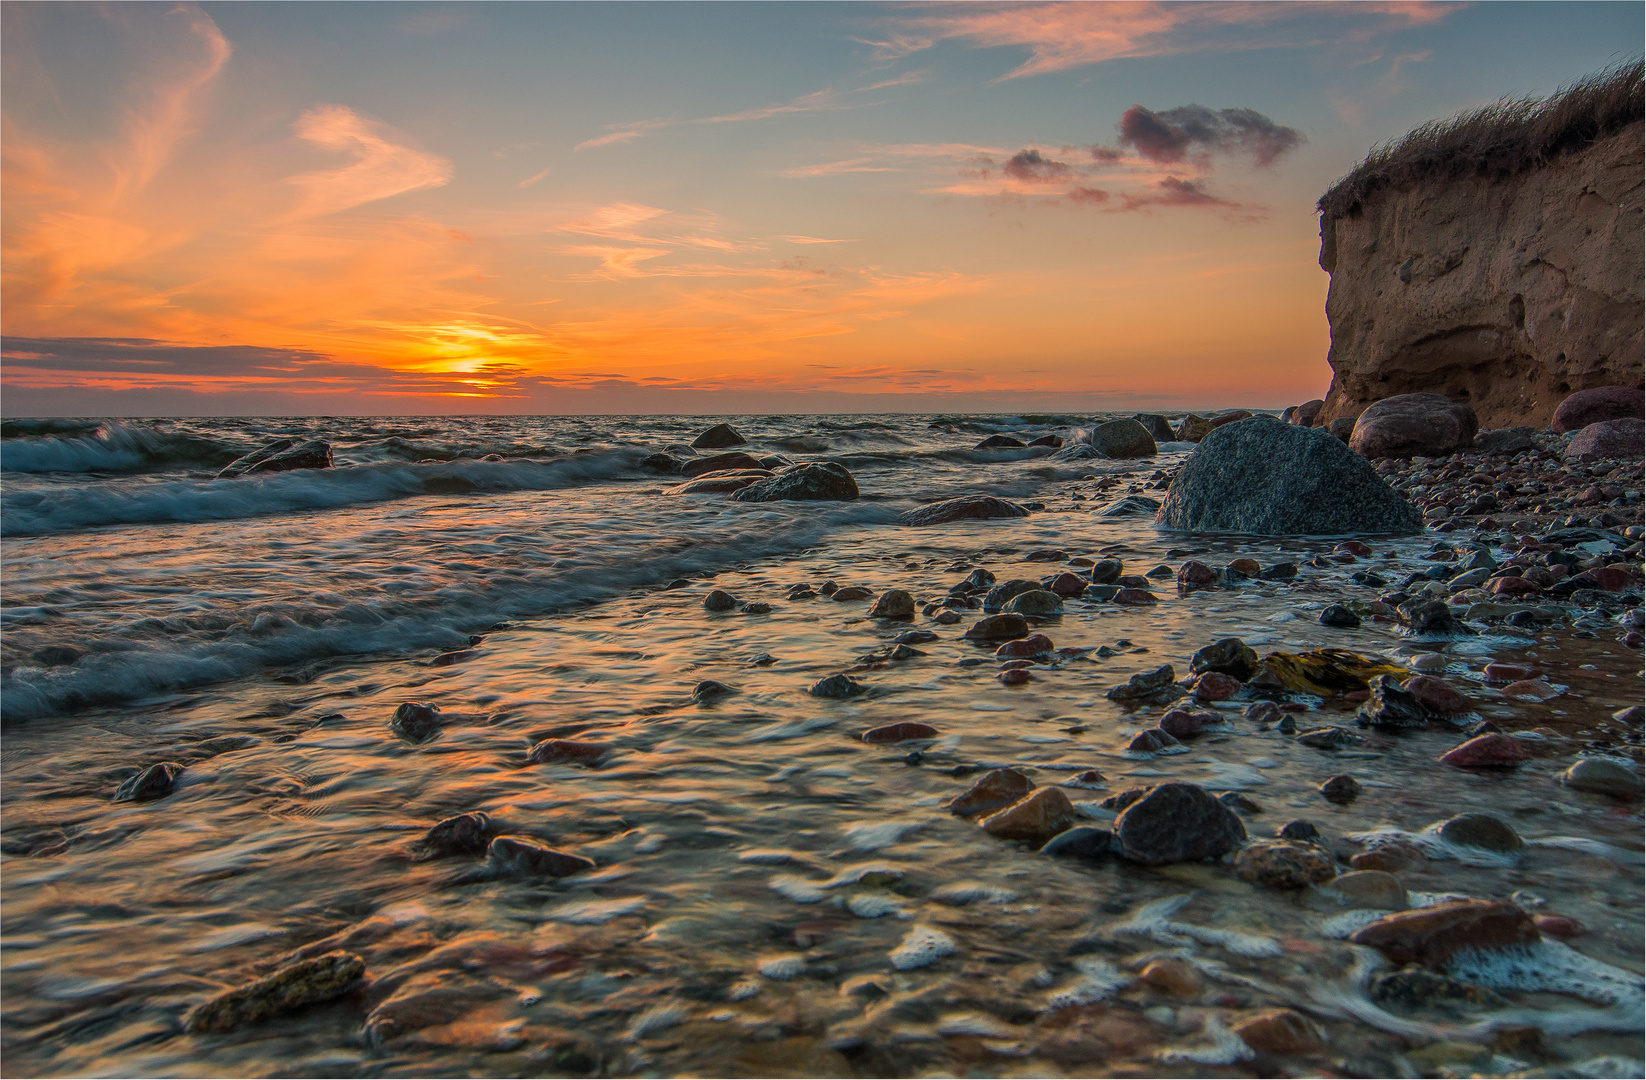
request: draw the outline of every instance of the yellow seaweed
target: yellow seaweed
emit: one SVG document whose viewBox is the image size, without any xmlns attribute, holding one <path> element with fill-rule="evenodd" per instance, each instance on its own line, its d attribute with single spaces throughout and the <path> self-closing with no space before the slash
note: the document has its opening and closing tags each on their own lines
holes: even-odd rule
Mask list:
<svg viewBox="0 0 1646 1080">
<path fill-rule="evenodd" d="M 1401 679 L 1409 675 L 1405 669 L 1388 663 L 1369 659 L 1345 650 L 1334 648 L 1322 648 L 1299 654 L 1277 652 L 1266 655 L 1263 661 L 1289 690 L 1325 697 L 1367 689 L 1371 679 L 1382 674 Z"/>
</svg>

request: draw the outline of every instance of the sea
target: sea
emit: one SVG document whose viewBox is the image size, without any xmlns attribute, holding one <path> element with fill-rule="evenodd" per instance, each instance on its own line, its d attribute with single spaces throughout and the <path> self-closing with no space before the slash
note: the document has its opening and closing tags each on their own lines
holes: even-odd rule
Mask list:
<svg viewBox="0 0 1646 1080">
<path fill-rule="evenodd" d="M 1371 618 L 1354 630 L 1319 625 L 1326 604 L 1376 597 L 1347 578 L 1356 568 L 1398 577 L 1430 565 L 1435 536 L 1372 537 L 1368 560 L 1333 561 L 1341 539 L 1170 535 L 1147 509 L 1194 446 L 1164 441 L 1152 459 L 1080 459 L 1048 446 L 977 448 L 988 436 L 1066 437 L 1106 415 L 916 415 L 9 419 L 0 426 L 0 1040 L 9 1074 L 134 1076 L 663 1075 L 1225 1075 L 1272 1065 L 1231 1031 L 1264 1010 L 1290 1009 L 1313 1026 L 1295 1066 L 1352 1075 L 1492 1075 L 1579 1063 L 1596 1075 L 1640 1075 L 1643 852 L 1640 810 L 1556 784 L 1606 714 L 1639 701 L 1638 661 L 1608 634 L 1504 630 L 1454 642 L 1416 641 Z M 1460 896 L 1506 898 L 1578 921 L 1587 933 L 1468 967 L 1468 979 L 1503 996 L 1490 1008 L 1433 1002 L 1403 1011 L 1371 992 L 1382 959 L 1345 938 L 1379 915 L 1320 889 L 1263 890 L 1215 863 L 1155 867 L 1041 855 L 945 810 L 984 771 L 1007 766 L 1064 789 L 1084 824 L 1106 827 L 1110 795 L 1171 779 L 1246 798 L 1245 828 L 1265 838 L 1296 817 L 1314 822 L 1340 858 L 1386 843 L 1410 857 L 1402 877 L 1414 906 Z M 1479 710 L 1456 725 L 1400 737 L 1359 732 L 1350 703 L 1301 700 L 1299 719 L 1352 731 L 1349 749 L 1321 752 L 1223 702 L 1205 736 L 1155 754 L 1127 748 L 1159 715 L 1107 696 L 1116 686 L 1233 635 L 1262 652 L 1338 647 L 1469 686 Z M 1036 623 L 1060 650 L 1010 685 L 992 651 L 928 609 L 978 569 L 1006 580 L 1086 571 L 1106 557 L 1156 581 L 1157 603 L 1138 608 L 1078 599 Z M 755 457 L 843 464 L 861 489 L 851 502 L 737 502 L 722 494 L 681 494 L 646 461 L 729 421 Z M 360 954 L 367 975 L 344 996 L 222 1034 L 186 1030 L 198 1003 L 328 947 Z M 592 859 L 592 869 L 562 879 L 507 874 L 484 855 L 431 857 L 418 841 L 438 820 L 483 812 L 494 831 Z M 1508 777 L 1441 769 L 1433 760 L 1483 717 L 1524 730 L 1532 759 Z M 329 441 L 336 467 L 217 479 L 224 465 L 276 439 Z M 1169 574 L 1186 557 L 1220 567 L 1237 558 L 1299 566 L 1296 577 L 1180 594 Z M 1025 517 L 911 528 L 899 518 L 917 505 L 986 494 L 1031 508 Z M 1471 810 L 1510 821 L 1526 847 L 1485 853 L 1439 839 L 1438 823 Z M 1561 696 L 1537 703 L 1494 698 L 1480 671 L 1492 660 L 1541 664 Z M 161 761 L 181 765 L 172 793 L 153 802 L 113 801 L 121 783 Z M 916 596 L 912 620 L 872 619 L 867 599 L 836 601 L 827 585 Z M 411 743 L 389 725 L 408 701 L 440 709 L 439 736 Z M 533 764 L 529 748 L 548 738 L 600 745 L 599 758 Z M 921 722 L 936 733 L 895 746 L 863 741 L 865 730 Z M 1364 793 L 1349 805 L 1324 801 L 1318 785 L 1350 772 Z M 858 683 L 844 700 L 809 692 L 839 672 Z M 1142 973 L 1164 959 L 1182 969 L 1172 991 Z M 752 607 L 705 610 L 715 588 Z"/>
</svg>

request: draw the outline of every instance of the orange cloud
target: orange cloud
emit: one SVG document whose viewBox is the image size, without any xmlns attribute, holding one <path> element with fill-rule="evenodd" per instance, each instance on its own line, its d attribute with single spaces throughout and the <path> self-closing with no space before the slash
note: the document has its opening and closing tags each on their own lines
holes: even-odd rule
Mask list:
<svg viewBox="0 0 1646 1080">
<path fill-rule="evenodd" d="M 452 167 L 448 159 L 413 148 L 400 133 L 343 105 L 322 105 L 305 112 L 293 125 L 294 132 L 301 138 L 322 148 L 352 155 L 355 160 L 341 169 L 312 172 L 292 177 L 289 181 L 303 190 L 303 197 L 292 214 L 293 218 L 318 217 L 418 189 L 443 186 L 451 179 Z"/>
</svg>

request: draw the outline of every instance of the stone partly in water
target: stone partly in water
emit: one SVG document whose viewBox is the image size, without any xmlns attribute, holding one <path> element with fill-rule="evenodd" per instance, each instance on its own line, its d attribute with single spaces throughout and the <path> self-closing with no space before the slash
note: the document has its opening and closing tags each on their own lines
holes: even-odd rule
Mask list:
<svg viewBox="0 0 1646 1080">
<path fill-rule="evenodd" d="M 1566 448 L 1565 455 L 1570 458 L 1581 458 L 1591 455 L 1598 458 L 1641 458 L 1646 440 L 1646 422 L 1636 418 L 1628 418 L 1590 424 L 1582 429 Z"/>
<path fill-rule="evenodd" d="M 1425 711 L 1435 716 L 1448 717 L 1462 715 L 1470 710 L 1470 700 L 1442 679 L 1431 675 L 1416 675 L 1401 683 L 1401 688 L 1411 694 Z"/>
<path fill-rule="evenodd" d="M 1421 516 L 1415 507 L 1374 472 L 1369 463 L 1320 431 L 1282 424 L 1270 418 L 1255 417 L 1218 428 L 1206 437 L 1175 478 L 1156 520 L 1164 527 L 1195 532 L 1235 532 L 1280 535 L 1370 532 L 1411 533 L 1422 528 Z"/>
<path fill-rule="evenodd" d="M 1014 803 L 1032 791 L 1035 785 L 1027 776 L 1013 769 L 996 769 L 979 778 L 967 791 L 948 802 L 948 810 L 957 816 L 968 817 L 991 813 Z"/>
<path fill-rule="evenodd" d="M 1157 453 L 1156 444 L 1148 429 L 1136 420 L 1125 419 L 1112 421 L 1097 425 L 1090 433 L 1086 441 L 1109 458 L 1121 459 L 1126 458 L 1151 457 Z"/>
<path fill-rule="evenodd" d="M 871 607 L 869 613 L 871 617 L 890 619 L 909 619 L 915 615 L 915 598 L 908 592 L 901 589 L 891 589 L 881 594 Z"/>
<path fill-rule="evenodd" d="M 1218 857 L 1234 849 L 1246 841 L 1246 829 L 1236 814 L 1200 787 L 1186 783 L 1166 783 L 1153 788 L 1126 808 L 1113 823 L 1115 847 L 1125 858 L 1148 866 Z"/>
<path fill-rule="evenodd" d="M 723 494 L 735 491 L 773 475 L 769 470 L 741 470 L 712 473 L 663 490 L 663 494 L 670 496 L 693 494 Z"/>
<path fill-rule="evenodd" d="M 1347 774 L 1341 774 L 1321 783 L 1319 790 L 1323 797 L 1334 804 L 1345 805 L 1354 801 L 1362 792 L 1362 787 L 1355 778 Z"/>
<path fill-rule="evenodd" d="M 1441 763 L 1462 769 L 1512 769 L 1529 756 L 1523 748 L 1520 741 L 1506 734 L 1491 732 L 1474 737 L 1438 757 Z"/>
<path fill-rule="evenodd" d="M 1332 862 L 1321 849 L 1309 844 L 1275 840 L 1254 842 L 1241 849 L 1235 863 L 1236 873 L 1241 879 L 1267 888 L 1284 889 L 1299 889 L 1332 879 L 1336 874 Z"/>
<path fill-rule="evenodd" d="M 1500 949 L 1536 943 L 1540 937 L 1530 915 L 1511 902 L 1467 898 L 1386 916 L 1356 931 L 1349 939 L 1352 943 L 1377 948 L 1393 965 L 1418 964 L 1437 969 L 1463 949 Z"/>
<path fill-rule="evenodd" d="M 1179 740 L 1171 734 L 1159 728 L 1141 730 L 1126 747 L 1129 752 L 1153 754 L 1180 745 Z"/>
<path fill-rule="evenodd" d="M 1356 741 L 1355 735 L 1346 729 L 1332 726 L 1312 730 L 1297 735 L 1298 744 L 1317 749 L 1331 751 L 1341 750 L 1353 745 Z"/>
<path fill-rule="evenodd" d="M 1140 424 L 1156 443 L 1162 442 L 1173 441 L 1176 437 L 1169 421 L 1165 415 L 1140 413 L 1133 416 L 1133 420 Z"/>
<path fill-rule="evenodd" d="M 1190 999 L 1198 997 L 1204 989 L 1195 968 L 1185 961 L 1176 957 L 1168 957 L 1150 962 L 1139 972 L 1138 981 L 1149 987 L 1181 998 Z"/>
<path fill-rule="evenodd" d="M 813 462 L 786 467 L 767 480 L 758 481 L 733 493 L 731 499 L 742 502 L 807 501 L 850 501 L 859 498 L 859 489 L 854 477 L 845 467 L 834 462 Z"/>
<path fill-rule="evenodd" d="M 1557 434 L 1579 431 L 1593 424 L 1629 418 L 1646 419 L 1646 396 L 1639 385 L 1597 387 L 1576 392 L 1564 399 L 1556 409 L 1549 428 Z"/>
<path fill-rule="evenodd" d="M 747 440 L 729 424 L 721 423 L 706 430 L 697 436 L 689 445 L 695 449 L 722 449 L 746 444 Z"/>
<path fill-rule="evenodd" d="M 1042 616 L 1060 613 L 1064 610 L 1063 599 L 1053 592 L 1037 588 L 1017 595 L 1004 605 L 1003 610 L 1029 616 Z"/>
<path fill-rule="evenodd" d="M 1191 413 L 1186 415 L 1179 423 L 1175 431 L 1175 436 L 1178 441 L 1201 442 L 1214 428 L 1210 419 Z"/>
<path fill-rule="evenodd" d="M 938 730 L 930 725 L 913 721 L 903 721 L 870 729 L 861 736 L 863 742 L 871 744 L 879 744 L 936 738 Z"/>
<path fill-rule="evenodd" d="M 426 854 L 448 856 L 478 856 L 485 853 L 496 830 L 490 817 L 482 811 L 472 811 L 446 818 L 429 828 L 418 845 Z"/>
<path fill-rule="evenodd" d="M 1022 614 L 1014 613 L 1004 613 L 987 616 L 974 624 L 963 635 L 965 639 L 975 641 L 1001 641 L 1027 637 L 1029 633 L 1028 623 Z"/>
<path fill-rule="evenodd" d="M 333 1000 L 348 992 L 364 974 L 365 962 L 359 955 L 339 950 L 283 967 L 263 978 L 220 994 L 195 1007 L 184 1020 L 184 1029 L 190 1033 L 221 1033 L 289 1014 L 309 1006 Z"/>
<path fill-rule="evenodd" d="M 1405 689 L 1390 675 L 1377 675 L 1368 683 L 1369 699 L 1360 706 L 1357 718 L 1361 725 L 1395 730 L 1419 728 L 1427 724 L 1428 712 L 1413 693 Z"/>
<path fill-rule="evenodd" d="M 1515 853 L 1525 848 L 1524 842 L 1510 825 L 1493 816 L 1479 813 L 1466 813 L 1454 817 L 1441 824 L 1437 831 L 1441 838 L 1451 843 L 1504 853 Z"/>
<path fill-rule="evenodd" d="M 1134 516 L 1157 513 L 1161 505 L 1159 501 L 1142 495 L 1132 494 L 1119 498 L 1097 511 L 1098 516 L 1108 518 Z"/>
<path fill-rule="evenodd" d="M 1108 699 L 1126 702 L 1146 703 L 1169 695 L 1180 696 L 1180 692 L 1174 694 L 1175 669 L 1168 663 L 1151 671 L 1134 674 L 1125 684 L 1111 688 L 1105 695 Z"/>
<path fill-rule="evenodd" d="M 528 762 L 532 764 L 593 764 L 607 755 L 612 748 L 607 744 L 595 742 L 552 738 L 538 741 L 528 750 Z"/>
<path fill-rule="evenodd" d="M 991 835 L 1004 839 L 1022 840 L 1042 844 L 1071 825 L 1075 815 L 1074 808 L 1065 794 L 1057 787 L 1047 787 L 1035 791 L 1015 803 L 980 820 L 979 825 Z"/>
<path fill-rule="evenodd" d="M 1356 420 L 1350 440 L 1351 449 L 1368 459 L 1421 456 L 1442 456 L 1470 446 L 1479 428 L 1475 413 L 1469 406 L 1432 393 L 1411 393 L 1386 398 L 1371 405 Z"/>
<path fill-rule="evenodd" d="M 113 802 L 144 802 L 158 800 L 172 793 L 176 779 L 184 770 L 184 765 L 174 762 L 161 762 L 150 766 L 120 784 L 113 797 Z"/>
<path fill-rule="evenodd" d="M 752 470 L 765 470 L 760 460 L 742 452 L 731 452 L 688 461 L 681 466 L 681 475 L 691 478 L 711 473 Z"/>
<path fill-rule="evenodd" d="M 406 702 L 398 706 L 390 721 L 391 730 L 402 739 L 414 743 L 423 743 L 433 738 L 440 731 L 440 711 L 438 706 L 424 703 Z"/>
<path fill-rule="evenodd" d="M 311 440 L 301 443 L 288 439 L 281 439 L 270 443 L 262 448 L 236 460 L 219 472 L 217 479 L 235 478 L 246 475 L 305 469 L 319 469 L 332 468 L 334 464 L 330 444 L 322 440 Z"/>
<path fill-rule="evenodd" d="M 1363 909 L 1406 910 L 1410 905 L 1406 890 L 1398 878 L 1391 873 L 1375 870 L 1355 870 L 1337 877 L 1329 886 L 1329 890 L 1354 907 Z"/>
<path fill-rule="evenodd" d="M 1318 618 L 1320 625 L 1332 628 L 1355 629 L 1360 627 L 1361 621 L 1358 615 L 1348 607 L 1334 604 L 1324 608 Z"/>
<path fill-rule="evenodd" d="M 1009 501 L 988 496 L 966 496 L 920 506 L 901 515 L 898 522 L 907 526 L 921 526 L 963 520 L 1022 518 L 1028 516 L 1029 512 L 1025 507 Z"/>
<path fill-rule="evenodd" d="M 1414 966 L 1407 966 L 1394 971 L 1383 972 L 1374 976 L 1368 986 L 1368 994 L 1373 1001 L 1386 1008 L 1419 1013 L 1438 1009 L 1450 1013 L 1467 1010 L 1503 1008 L 1510 1004 L 1507 1000 L 1488 989 Z"/>
<path fill-rule="evenodd" d="M 819 680 L 809 687 L 808 693 L 815 697 L 842 700 L 858 694 L 865 689 L 861 683 L 842 673 L 838 673 Z"/>
<path fill-rule="evenodd" d="M 1577 790 L 1616 797 L 1639 799 L 1642 793 L 1642 780 L 1633 770 L 1614 760 L 1602 758 L 1586 758 L 1578 762 L 1561 774 L 1561 782 L 1566 786 Z"/>
<path fill-rule="evenodd" d="M 995 656 L 1002 661 L 1033 659 L 1050 655 L 1054 650 L 1055 646 L 1051 639 L 1042 634 L 1033 634 L 1026 638 L 1009 641 L 1001 645 L 996 651 Z"/>
<path fill-rule="evenodd" d="M 593 868 L 596 864 L 588 858 L 555 850 L 528 838 L 516 836 L 496 836 L 488 846 L 488 857 L 494 869 L 503 874 L 522 876 L 568 877 Z"/>
<path fill-rule="evenodd" d="M 996 434 L 987 437 L 975 445 L 974 449 L 1018 449 L 1025 448 L 1026 444 L 1021 440 L 1011 436 Z"/>
<path fill-rule="evenodd" d="M 1243 682 L 1250 679 L 1256 672 L 1259 661 L 1255 651 L 1238 638 L 1231 637 L 1219 640 L 1195 652 L 1191 659 L 1191 671 L 1198 673 L 1210 671 L 1229 675 Z"/>
<path fill-rule="evenodd" d="M 1292 1010 L 1282 1009 L 1270 1011 L 1240 1022 L 1233 1027 L 1233 1033 L 1251 1049 L 1267 1055 L 1290 1056 L 1317 1054 L 1327 1048 L 1326 1034 L 1314 1021 Z"/>
<path fill-rule="evenodd" d="M 1092 859 L 1102 858 L 1110 853 L 1112 835 L 1109 830 L 1088 826 L 1075 826 L 1057 834 L 1040 848 L 1040 854 L 1061 857 Z"/>
<path fill-rule="evenodd" d="M 1011 579 L 997 584 L 988 590 L 982 601 L 982 607 L 985 612 L 992 613 L 998 612 L 1011 600 L 1021 594 L 1042 589 L 1039 582 L 1033 579 L 1024 578 L 1020 579 Z"/>
<path fill-rule="evenodd" d="M 705 595 L 702 605 L 705 610 L 712 612 L 726 612 L 734 610 L 739 606 L 739 601 L 734 595 L 724 590 L 715 589 Z"/>
<path fill-rule="evenodd" d="M 1406 630 L 1417 636 L 1470 636 L 1475 632 L 1459 623 L 1447 603 L 1439 600 L 1412 600 L 1401 604 L 1396 609 L 1398 620 Z"/>
</svg>

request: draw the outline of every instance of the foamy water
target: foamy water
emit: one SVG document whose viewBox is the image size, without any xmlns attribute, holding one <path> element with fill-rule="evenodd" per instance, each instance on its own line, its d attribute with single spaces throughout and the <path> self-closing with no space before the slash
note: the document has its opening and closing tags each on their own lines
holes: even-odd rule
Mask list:
<svg viewBox="0 0 1646 1080">
<path fill-rule="evenodd" d="M 1333 1060 L 1398 1073 L 1410 1054 L 1447 1040 L 1481 1046 L 1487 1073 L 1542 1065 L 1489 1050 L 1494 1027 L 1541 1026 L 1556 1061 L 1640 1060 L 1640 810 L 1554 783 L 1605 714 L 1640 697 L 1638 653 L 1561 631 L 1448 644 L 1411 642 L 1385 626 L 1325 631 L 1313 616 L 1336 597 L 1372 595 L 1346 583 L 1354 565 L 1302 569 L 1299 581 L 1161 597 L 1147 610 L 1073 600 L 1040 628 L 1059 646 L 1092 650 L 1034 670 L 1027 686 L 1001 686 L 990 653 L 960 639 L 966 626 L 873 621 L 866 601 L 786 600 L 788 585 L 829 581 L 938 599 L 973 567 L 1034 579 L 1060 567 L 1022 559 L 1036 548 L 1118 556 L 1142 573 L 1182 548 L 1214 566 L 1242 556 L 1300 562 L 1333 542 L 1163 535 L 1145 519 L 1093 513 L 1173 461 L 1048 463 L 1046 450 L 968 450 L 997 429 L 1027 439 L 1088 418 L 762 418 L 736 419 L 758 454 L 846 461 L 865 493 L 857 503 L 742 504 L 716 496 L 667 497 L 639 460 L 708 426 L 704 419 L 181 422 L 152 429 L 218 445 L 215 458 L 118 464 L 145 425 L 9 429 L 5 443 L 5 651 L 3 1040 L 11 1072 L 80 1075 L 420 1074 L 987 1075 L 1135 1070 L 1193 1076 L 1252 1059 L 1231 1030 L 1248 1011 L 1286 1005 L 1326 1027 Z M 1104 795 L 1169 778 L 1245 792 L 1263 808 L 1245 821 L 1254 837 L 1305 816 L 1330 837 L 1397 833 L 1435 856 L 1402 875 L 1414 897 L 1532 895 L 1590 929 L 1566 945 L 1466 969 L 1510 999 L 1500 1017 L 1394 1017 L 1365 998 L 1365 957 L 1342 941 L 1345 907 L 1324 893 L 1260 891 L 1216 863 L 1155 868 L 1043 858 L 947 814 L 941 805 L 976 778 L 954 772 L 1006 764 L 1047 785 L 1093 769 L 1106 779 L 1064 790 L 1100 826 Z M 1161 711 L 1126 712 L 1103 691 L 1229 634 L 1267 651 L 1331 644 L 1400 661 L 1445 648 L 1461 686 L 1490 659 L 1537 658 L 1568 692 L 1543 704 L 1479 696 L 1480 711 L 1512 730 L 1538 730 L 1533 760 L 1506 777 L 1466 774 L 1433 763 L 1460 736 L 1445 724 L 1323 753 L 1239 717 L 1173 755 L 1131 756 L 1125 745 Z M 214 989 L 246 981 L 295 948 L 337 933 L 367 959 L 370 989 L 300 1017 L 225 1036 L 182 1035 L 179 1017 Z M 480 859 L 416 860 L 411 845 L 433 821 L 465 810 L 595 861 L 595 870 L 559 881 L 495 878 Z M 376 1039 L 362 1030 L 370 1008 L 429 978 L 464 997 L 460 1020 L 409 1038 Z M 215 482 L 215 469 L 268 437 L 332 437 L 339 469 Z M 976 491 L 1046 504 L 1030 518 L 909 530 L 892 522 L 916 503 Z M 1454 857 L 1426 830 L 1473 809 L 1500 815 L 1529 841 L 1516 859 Z M 175 795 L 148 805 L 108 801 L 130 769 L 163 759 L 187 763 Z M 543 737 L 586 738 L 612 747 L 597 767 L 527 764 L 526 749 Z M 400 701 L 438 703 L 446 726 L 432 743 L 404 744 L 387 727 Z M 1189 961 L 1204 990 L 1181 1000 L 1137 982 L 1142 965 L 1161 955 Z M 911 627 L 937 633 L 913 658 L 866 667 L 857 661 Z M 932 724 L 936 738 L 893 746 L 864 745 L 863 730 L 904 719 Z M 1380 568 L 1419 568 L 1430 537 L 1376 541 Z M 816 679 L 853 668 L 866 693 L 840 702 L 806 694 Z M 1340 771 L 1356 774 L 1366 791 L 1346 808 L 1324 802 L 1314 787 Z M 769 615 L 704 612 L 710 587 L 773 605 Z M 700 704 L 691 689 L 712 678 L 734 693 Z M 34 659 L 51 645 L 85 654 L 68 665 Z M 1355 727 L 1351 714 L 1327 709 L 1298 719 Z"/>
</svg>

